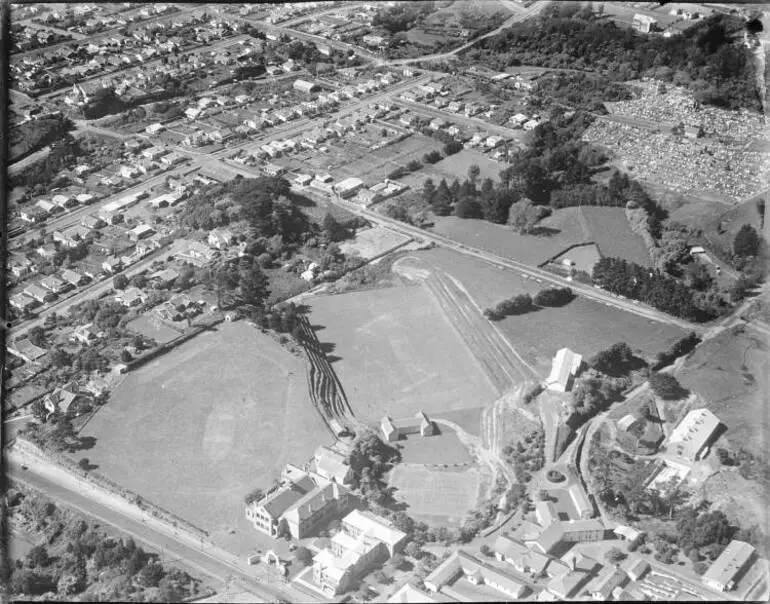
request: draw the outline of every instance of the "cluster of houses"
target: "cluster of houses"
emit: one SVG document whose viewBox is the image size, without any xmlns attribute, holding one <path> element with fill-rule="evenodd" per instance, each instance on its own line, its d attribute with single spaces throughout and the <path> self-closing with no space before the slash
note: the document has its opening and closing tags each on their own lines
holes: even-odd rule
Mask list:
<svg viewBox="0 0 770 604">
<path fill-rule="evenodd" d="M 151 69 L 145 67 L 136 70 L 138 74 L 143 71 L 143 80 L 157 74 L 178 76 L 175 54 L 197 45 L 210 43 L 234 32 L 240 24 L 211 21 L 204 24 L 196 15 L 188 14 L 180 17 L 172 17 L 134 28 L 129 36 L 116 32 L 96 38 L 87 38 L 73 49 L 70 45 L 42 48 L 39 52 L 27 54 L 9 66 L 19 89 L 31 92 L 63 86 L 90 76 L 103 76 L 108 73 L 141 66 L 149 61 L 155 61 Z M 124 26 L 131 21 L 140 21 L 154 16 L 148 8 L 148 18 L 138 14 L 132 17 L 102 15 L 89 18 L 83 17 L 82 26 L 85 30 Z M 156 59 L 167 57 L 169 62 L 165 65 Z M 147 94 L 136 89 L 123 93 Z M 176 8 L 165 4 L 167 12 Z M 67 63 L 63 66 L 55 64 L 63 60 Z"/>
</svg>

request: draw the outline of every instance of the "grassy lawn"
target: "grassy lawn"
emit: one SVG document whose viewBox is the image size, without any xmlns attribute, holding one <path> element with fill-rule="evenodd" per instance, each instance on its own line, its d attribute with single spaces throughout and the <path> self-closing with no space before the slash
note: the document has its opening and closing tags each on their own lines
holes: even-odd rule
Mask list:
<svg viewBox="0 0 770 604">
<path fill-rule="evenodd" d="M 592 240 L 596 243 L 602 256 L 616 257 L 645 266 L 650 266 L 651 262 L 647 249 L 642 238 L 631 230 L 623 208 L 583 207 L 582 211 L 592 236 Z"/>
<path fill-rule="evenodd" d="M 411 464 L 464 464 L 473 461 L 466 448 L 459 439 L 454 431 L 444 426 L 440 426 L 441 433 L 430 437 L 422 437 L 418 435 L 412 435 L 397 443 L 401 450 L 403 462 Z"/>
<path fill-rule="evenodd" d="M 767 459 L 766 445 L 770 421 L 767 405 L 768 379 L 770 375 L 770 359 L 766 336 L 750 327 L 738 326 L 724 332 L 700 345 L 688 359 L 677 376 L 682 385 L 700 394 L 711 411 L 727 426 L 726 439 L 735 446 L 743 447 L 760 457 Z"/>
<path fill-rule="evenodd" d="M 445 524 L 459 521 L 476 503 L 480 482 L 479 473 L 471 471 L 458 472 L 446 471 L 436 471 L 399 465 L 390 472 L 389 485 L 397 489 L 395 498 L 407 504 L 407 513 L 416 519 L 431 523 Z"/>
<path fill-rule="evenodd" d="M 168 342 L 179 336 L 181 332 L 176 331 L 170 327 L 164 324 L 159 320 L 154 320 L 148 316 L 141 316 L 128 322 L 126 326 L 129 330 L 153 339 L 160 344 Z"/>
<path fill-rule="evenodd" d="M 577 217 L 577 208 L 565 208 L 554 212 L 553 215 L 541 221 L 540 225 L 553 231 L 552 235 L 521 235 L 504 226 L 495 224 L 479 219 L 463 219 L 452 216 L 437 218 L 433 231 L 461 243 L 504 257 L 532 265 L 538 265 L 555 256 L 572 245 L 590 241 L 590 233 L 584 232 Z"/>
<path fill-rule="evenodd" d="M 302 464 L 318 446 L 332 440 L 309 399 L 303 362 L 280 347 L 274 340 L 241 322 L 220 324 L 214 332 L 205 332 L 130 374 L 112 394 L 109 403 L 96 414 L 82 434 L 96 438 L 96 445 L 85 453 L 99 471 L 120 484 L 218 536 L 217 543 L 240 551 L 255 545 L 254 533 L 243 516 L 243 497 L 255 487 L 268 488 L 287 462 Z M 229 527 L 238 527 L 237 534 L 226 541 Z"/>
<path fill-rule="evenodd" d="M 327 348 L 354 412 L 363 422 L 379 422 L 385 413 L 395 416 L 409 416 L 421 409 L 430 415 L 440 416 L 442 412 L 477 407 L 495 399 L 495 389 L 426 288 L 409 286 L 314 297 L 304 300 L 311 308 L 310 320 L 318 329 L 318 337 Z"/>
<path fill-rule="evenodd" d="M 271 304 L 288 299 L 310 289 L 311 285 L 309 282 L 303 280 L 296 273 L 284 271 L 282 268 L 274 268 L 270 269 L 264 269 L 264 273 L 268 276 L 270 295 L 267 302 Z"/>
</svg>

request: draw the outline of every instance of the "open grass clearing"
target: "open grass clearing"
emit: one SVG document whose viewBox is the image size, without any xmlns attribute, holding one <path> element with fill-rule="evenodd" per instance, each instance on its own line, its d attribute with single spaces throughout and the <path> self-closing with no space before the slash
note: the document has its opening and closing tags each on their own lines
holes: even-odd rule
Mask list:
<svg viewBox="0 0 770 604">
<path fill-rule="evenodd" d="M 430 437 L 422 437 L 418 435 L 410 435 L 405 439 L 397 442 L 397 446 L 401 449 L 402 461 L 408 464 L 465 464 L 473 461 L 466 447 L 459 439 L 455 432 L 445 426 L 439 426 L 441 433 Z"/>
<path fill-rule="evenodd" d="M 454 216 L 437 217 L 433 231 L 460 243 L 470 246 L 504 257 L 532 265 L 538 265 L 558 255 L 572 245 L 589 242 L 591 234 L 584 231 L 577 217 L 578 208 L 567 208 L 556 211 L 538 224 L 552 234 L 544 235 L 521 235 L 505 226 L 492 223 L 479 219 L 462 219 Z"/>
<path fill-rule="evenodd" d="M 310 319 L 337 372 L 352 408 L 359 420 L 366 422 L 379 422 L 385 413 L 394 417 L 411 416 L 421 409 L 429 415 L 441 416 L 442 412 L 475 407 L 491 402 L 496 396 L 492 384 L 427 289 L 421 286 L 407 286 L 308 298 L 305 302 L 311 309 Z"/>
<path fill-rule="evenodd" d="M 750 327 L 736 326 L 699 345 L 676 375 L 683 386 L 701 395 L 709 409 L 718 416 L 728 429 L 725 435 L 728 441 L 736 447 L 743 447 L 767 461 L 767 435 L 770 428 L 770 412 L 766 403 L 770 376 L 770 356 L 766 335 Z"/>
<path fill-rule="evenodd" d="M 373 258 L 396 248 L 404 244 L 409 241 L 409 237 L 396 232 L 390 229 L 378 226 L 358 231 L 352 240 L 340 243 L 340 250 L 346 255 L 351 254 L 355 254 L 365 259 Z"/>
<path fill-rule="evenodd" d="M 398 464 L 389 474 L 389 485 L 396 488 L 395 498 L 409 507 L 405 511 L 415 519 L 439 525 L 459 522 L 462 517 L 475 506 L 479 494 L 480 478 L 478 471 L 438 471 L 422 468 L 406 467 Z"/>
<path fill-rule="evenodd" d="M 300 464 L 311 457 L 316 447 L 332 439 L 309 399 L 304 362 L 279 346 L 272 338 L 241 322 L 220 324 L 213 332 L 205 332 L 128 375 L 86 427 L 81 435 L 97 439 L 93 448 L 83 453 L 105 476 L 217 536 L 217 544 L 242 552 L 254 547 L 255 533 L 243 516 L 243 497 L 256 487 L 268 488 L 287 462 Z M 230 527 L 238 528 L 235 535 L 227 537 Z"/>
<path fill-rule="evenodd" d="M 594 243 L 597 245 L 602 256 L 616 257 L 645 266 L 650 266 L 651 260 L 643 238 L 632 231 L 626 217 L 624 208 L 582 207 L 581 209 Z"/>
<path fill-rule="evenodd" d="M 586 244 L 571 248 L 555 259 L 555 263 L 570 262 L 575 270 L 584 271 L 592 276 L 594 265 L 602 258 L 597 244 Z"/>
<path fill-rule="evenodd" d="M 131 331 L 153 339 L 160 344 L 166 343 L 174 339 L 182 333 L 177 331 L 156 318 L 144 315 L 134 319 L 127 323 L 126 328 Z"/>
</svg>

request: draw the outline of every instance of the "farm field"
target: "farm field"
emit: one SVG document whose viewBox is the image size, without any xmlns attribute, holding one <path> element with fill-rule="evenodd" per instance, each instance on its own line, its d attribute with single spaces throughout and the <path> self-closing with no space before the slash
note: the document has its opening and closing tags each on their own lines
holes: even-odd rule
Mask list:
<svg viewBox="0 0 770 604">
<path fill-rule="evenodd" d="M 770 416 L 766 403 L 766 394 L 770 385 L 767 380 L 770 375 L 770 356 L 765 335 L 749 326 L 737 326 L 723 332 L 699 346 L 687 360 L 677 376 L 683 386 L 693 390 L 702 396 L 710 410 L 718 416 L 728 429 L 725 436 L 730 443 L 737 447 L 743 447 L 754 454 L 767 460 L 766 442 L 770 423 Z"/>
<path fill-rule="evenodd" d="M 362 258 L 369 259 L 378 256 L 391 250 L 409 241 L 408 237 L 386 228 L 378 226 L 359 231 L 353 240 L 347 241 L 340 243 L 340 250 L 345 254 L 356 254 Z"/>
<path fill-rule="evenodd" d="M 85 453 L 105 476 L 200 527 L 210 531 L 219 544 L 242 553 L 255 545 L 255 533 L 243 516 L 243 498 L 251 489 L 269 487 L 286 462 L 303 464 L 320 444 L 327 444 L 332 438 L 309 400 L 304 362 L 279 346 L 273 339 L 241 322 L 219 324 L 215 332 L 205 332 L 130 374 L 112 394 L 109 403 L 94 416 L 81 433 L 96 438 L 95 446 Z M 238 528 L 234 536 L 228 535 L 229 528 Z"/>
<path fill-rule="evenodd" d="M 407 504 L 406 512 L 418 521 L 445 525 L 459 522 L 464 515 L 476 505 L 480 484 L 480 477 L 477 471 L 454 472 L 450 471 L 436 471 L 423 468 L 406 467 L 398 464 L 389 474 L 388 485 L 396 488 L 395 498 Z"/>
<path fill-rule="evenodd" d="M 616 257 L 645 266 L 650 266 L 651 262 L 649 254 L 643 239 L 632 231 L 626 217 L 624 208 L 582 207 L 581 211 L 585 219 L 593 241 L 597 245 L 602 256 Z"/>
<path fill-rule="evenodd" d="M 532 265 L 539 265 L 558 255 L 569 246 L 590 241 L 590 233 L 584 231 L 577 216 L 578 208 L 566 208 L 556 211 L 549 217 L 540 222 L 540 225 L 554 230 L 554 234 L 541 236 L 531 235 L 521 235 L 502 225 L 495 224 L 479 219 L 463 219 L 452 216 L 444 217 L 437 217 L 432 231 L 461 243 L 508 258 Z"/>
<path fill-rule="evenodd" d="M 560 348 L 566 347 L 582 355 L 585 359 L 617 342 L 627 342 L 635 352 L 645 358 L 652 360 L 658 352 L 667 349 L 677 340 L 686 335 L 686 330 L 654 321 L 590 300 L 578 297 L 563 308 L 544 308 L 523 315 L 507 317 L 496 324 L 525 359 L 539 370 L 544 378 L 550 370 L 553 357 Z"/>
<path fill-rule="evenodd" d="M 418 435 L 412 435 L 396 443 L 401 447 L 402 461 L 408 464 L 461 464 L 470 463 L 472 459 L 467 449 L 459 439 L 454 431 L 445 426 L 439 426 L 441 433 L 430 437 L 422 437 Z"/>
<path fill-rule="evenodd" d="M 587 357 L 620 341 L 625 341 L 644 356 L 652 357 L 686 334 L 684 330 L 652 321 L 590 300 L 577 298 L 564 308 L 546 308 L 527 314 L 509 317 L 495 323 L 519 354 L 545 378 L 550 370 L 552 359 L 558 349 L 566 346 Z M 444 271 L 458 279 L 480 307 L 486 308 L 515 295 L 525 293 L 533 295 L 546 286 L 531 279 L 526 279 L 515 271 L 496 268 L 483 261 L 446 249 L 435 248 L 409 254 L 427 265 Z"/>
<path fill-rule="evenodd" d="M 310 320 L 317 329 L 319 338 L 331 353 L 334 366 L 353 410 L 359 420 L 369 423 L 379 422 L 385 413 L 394 417 L 411 416 L 421 409 L 429 415 L 441 416 L 441 412 L 476 407 L 495 400 L 497 392 L 426 287 L 408 286 L 308 298 L 304 301 L 310 308 Z"/>
</svg>

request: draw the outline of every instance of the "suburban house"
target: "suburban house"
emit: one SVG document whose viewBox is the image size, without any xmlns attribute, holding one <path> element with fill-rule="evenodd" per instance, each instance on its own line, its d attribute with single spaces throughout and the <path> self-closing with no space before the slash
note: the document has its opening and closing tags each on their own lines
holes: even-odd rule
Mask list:
<svg viewBox="0 0 770 604">
<path fill-rule="evenodd" d="M 91 215 L 85 215 L 81 220 L 81 225 L 89 229 L 97 229 L 105 226 L 105 223 L 100 217 Z"/>
<path fill-rule="evenodd" d="M 215 228 L 208 235 L 208 245 L 219 250 L 225 249 L 232 244 L 234 237 L 233 233 L 229 229 Z"/>
<path fill-rule="evenodd" d="M 10 269 L 13 275 L 17 277 L 23 277 L 29 274 L 35 270 L 35 265 L 26 255 L 20 254 L 13 254 L 9 261 Z"/>
<path fill-rule="evenodd" d="M 66 282 L 74 286 L 78 286 L 87 281 L 86 276 L 78 272 L 71 269 L 64 269 L 61 274 L 62 279 Z"/>
<path fill-rule="evenodd" d="M 35 345 L 27 339 L 17 341 L 7 344 L 7 351 L 28 363 L 35 363 L 47 354 L 46 350 Z"/>
<path fill-rule="evenodd" d="M 435 424 L 424 412 L 419 411 L 413 418 L 401 418 L 393 419 L 386 415 L 381 421 L 381 429 L 387 443 L 388 442 L 393 442 L 411 434 L 418 434 L 423 437 L 427 436 L 431 436 L 437 433 Z"/>
<path fill-rule="evenodd" d="M 297 539 L 303 538 L 347 509 L 355 500 L 347 488 L 339 484 L 334 480 L 329 481 L 317 474 L 306 472 L 288 464 L 283 472 L 282 481 L 279 486 L 260 499 L 249 503 L 246 508 L 246 517 L 253 525 L 255 529 L 277 538 L 288 534 Z"/>
<path fill-rule="evenodd" d="M 20 217 L 22 221 L 33 223 L 40 222 L 44 220 L 48 213 L 47 211 L 35 205 L 24 208 L 20 210 Z"/>
<path fill-rule="evenodd" d="M 176 254 L 177 258 L 183 261 L 192 263 L 194 266 L 201 267 L 205 265 L 213 259 L 215 252 L 210 248 L 202 243 L 197 241 L 187 241 L 187 249 L 181 251 Z"/>
<path fill-rule="evenodd" d="M 149 237 L 156 233 L 155 229 L 150 226 L 146 224 L 139 224 L 128 232 L 129 237 L 133 240 L 136 241 Z"/>
<path fill-rule="evenodd" d="M 657 20 L 650 16 L 636 13 L 633 18 L 632 25 L 633 29 L 641 33 L 649 33 L 656 30 L 657 26 Z"/>
<path fill-rule="evenodd" d="M 167 285 L 172 284 L 179 275 L 177 271 L 171 268 L 167 268 L 156 272 L 150 275 L 150 280 L 155 281 L 163 285 Z"/>
<path fill-rule="evenodd" d="M 424 585 L 430 591 L 436 593 L 463 577 L 469 583 L 474 586 L 485 585 L 513 599 L 519 599 L 528 591 L 527 587 L 510 575 L 479 560 L 465 551 L 460 550 L 455 552 L 424 579 Z"/>
<path fill-rule="evenodd" d="M 29 284 L 22 292 L 40 303 L 45 303 L 54 299 L 57 295 L 53 292 L 45 289 L 35 284 Z"/>
<path fill-rule="evenodd" d="M 29 310 L 30 309 L 37 305 L 36 301 L 27 295 L 23 293 L 12 295 L 9 299 L 10 304 L 15 308 L 21 311 Z"/>
<path fill-rule="evenodd" d="M 300 79 L 296 79 L 293 84 L 293 88 L 298 91 L 307 94 L 314 92 L 318 89 L 318 85 L 315 83 Z"/>
<path fill-rule="evenodd" d="M 101 330 L 92 323 L 87 323 L 89 324 L 82 325 L 75 328 L 72 338 L 78 342 L 88 345 L 101 338 L 104 334 Z"/>
<path fill-rule="evenodd" d="M 731 591 L 740 577 L 756 559 L 756 549 L 748 543 L 736 540 L 732 540 L 726 548 L 702 576 L 702 582 L 709 587 L 718 591 Z"/>
<path fill-rule="evenodd" d="M 457 600 L 441 594 L 426 593 L 418 589 L 410 583 L 404 583 L 388 600 L 388 604 L 438 604 L 446 602 L 454 602 Z"/>
<path fill-rule="evenodd" d="M 118 257 L 110 256 L 103 261 L 101 266 L 104 271 L 111 274 L 118 272 L 123 268 L 121 260 Z"/>
<path fill-rule="evenodd" d="M 129 287 L 115 296 L 115 300 L 121 303 L 125 306 L 130 307 L 141 305 L 146 300 L 147 296 L 141 289 L 134 287 Z"/>
<path fill-rule="evenodd" d="M 551 371 L 546 381 L 546 385 L 548 389 L 560 392 L 568 392 L 571 388 L 577 375 L 580 370 L 582 362 L 582 356 L 566 348 L 563 348 L 559 350 L 554 358 Z"/>
<path fill-rule="evenodd" d="M 334 479 L 338 484 L 347 485 L 352 481 L 353 474 L 352 469 L 348 464 L 346 460 L 345 455 L 329 447 L 321 446 L 316 451 L 314 458 L 316 473 L 328 480 Z"/>
<path fill-rule="evenodd" d="M 666 461 L 683 461 L 692 463 L 702 458 L 713 440 L 721 424 L 720 420 L 708 409 L 701 408 L 690 411 L 671 433 L 666 446 Z"/>
<path fill-rule="evenodd" d="M 401 550 L 406 540 L 406 534 L 392 527 L 388 521 L 367 511 L 354 510 L 342 520 L 341 530 L 331 539 L 330 547 L 322 550 L 313 559 L 313 580 L 328 594 L 332 596 L 345 591 L 352 587 L 357 578 L 365 574 L 378 565 L 390 559 L 393 555 Z"/>
<path fill-rule="evenodd" d="M 65 290 L 69 287 L 69 284 L 54 275 L 49 275 L 41 280 L 40 284 L 47 289 L 56 294 L 58 294 Z"/>
<path fill-rule="evenodd" d="M 58 412 L 65 414 L 69 411 L 73 403 L 82 398 L 82 396 L 77 392 L 72 392 L 66 388 L 56 388 L 55 390 L 44 397 L 43 404 L 46 410 L 50 413 Z"/>
<path fill-rule="evenodd" d="M 334 185 L 333 189 L 341 198 L 346 199 L 353 196 L 357 191 L 363 187 L 363 182 L 360 178 L 351 177 Z"/>
</svg>

